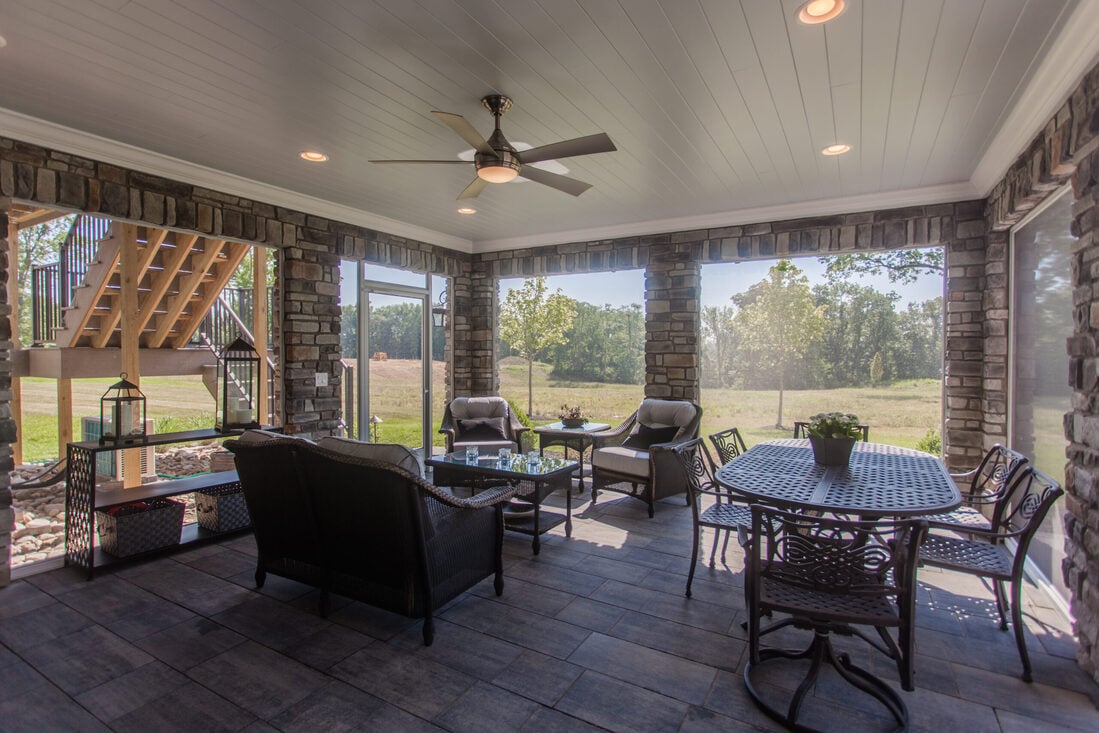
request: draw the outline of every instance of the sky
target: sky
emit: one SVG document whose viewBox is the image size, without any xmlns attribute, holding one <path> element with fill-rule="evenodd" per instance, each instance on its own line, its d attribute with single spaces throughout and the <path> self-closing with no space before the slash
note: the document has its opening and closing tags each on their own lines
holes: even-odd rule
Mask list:
<svg viewBox="0 0 1099 733">
<path fill-rule="evenodd" d="M 551 292 L 559 288 L 566 295 L 577 300 L 601 306 L 610 305 L 614 307 L 643 302 L 644 270 L 627 270 L 617 272 L 554 276 L 546 278 Z M 707 264 L 702 267 L 702 306 L 729 305 L 729 297 L 764 279 L 775 260 Z M 908 303 L 925 301 L 943 295 L 943 277 L 923 276 L 917 283 L 910 285 L 891 284 L 885 276 L 876 277 L 862 276 L 857 281 L 883 292 L 894 291 L 901 297 L 897 307 L 902 310 Z M 794 263 L 807 275 L 811 284 L 825 281 L 825 266 L 814 257 L 795 258 Z M 341 300 L 345 304 L 354 302 L 354 262 L 344 262 L 342 267 Z M 423 284 L 423 276 L 393 270 L 397 282 Z M 500 297 L 504 298 L 509 290 L 522 286 L 523 278 L 502 279 Z M 374 272 L 384 272 L 390 268 L 374 268 Z"/>
</svg>

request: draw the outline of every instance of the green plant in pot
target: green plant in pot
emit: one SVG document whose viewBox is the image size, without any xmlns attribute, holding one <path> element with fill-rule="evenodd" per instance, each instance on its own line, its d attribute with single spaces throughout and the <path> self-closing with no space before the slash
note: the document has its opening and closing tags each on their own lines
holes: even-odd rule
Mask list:
<svg viewBox="0 0 1099 733">
<path fill-rule="evenodd" d="M 574 428 L 582 426 L 588 420 L 584 417 L 582 407 L 563 404 L 560 409 L 559 417 L 562 423 L 566 427 Z"/>
<path fill-rule="evenodd" d="M 862 434 L 857 416 L 849 413 L 830 412 L 817 414 L 810 417 L 806 430 L 814 453 L 814 461 L 820 465 L 833 466 L 844 466 L 848 464 L 854 445 Z"/>
</svg>

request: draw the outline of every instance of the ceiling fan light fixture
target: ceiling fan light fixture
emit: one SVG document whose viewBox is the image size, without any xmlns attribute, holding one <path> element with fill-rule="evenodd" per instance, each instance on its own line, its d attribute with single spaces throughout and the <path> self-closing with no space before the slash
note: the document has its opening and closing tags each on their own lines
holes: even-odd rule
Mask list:
<svg viewBox="0 0 1099 733">
<path fill-rule="evenodd" d="M 830 145 L 822 149 L 821 153 L 826 156 L 834 156 L 843 154 L 848 152 L 851 150 L 851 146 L 847 144 L 837 144 Z"/>
<path fill-rule="evenodd" d="M 810 0 L 801 6 L 797 15 L 798 20 L 805 24 L 820 24 L 831 20 L 843 13 L 846 8 L 846 0 Z"/>
<path fill-rule="evenodd" d="M 506 183 L 515 179 L 518 175 L 518 169 L 504 164 L 498 165 L 491 165 L 479 168 L 477 172 L 478 177 L 490 183 Z"/>
</svg>

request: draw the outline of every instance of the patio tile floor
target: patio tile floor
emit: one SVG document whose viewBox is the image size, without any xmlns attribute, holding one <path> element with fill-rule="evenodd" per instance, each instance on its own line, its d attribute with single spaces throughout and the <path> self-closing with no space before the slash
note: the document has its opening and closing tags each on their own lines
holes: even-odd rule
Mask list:
<svg viewBox="0 0 1099 733">
<path fill-rule="evenodd" d="M 745 655 L 742 553 L 730 545 L 726 565 L 699 565 L 691 600 L 682 595 L 689 563 L 690 513 L 680 498 L 659 503 L 655 520 L 647 519 L 644 503 L 626 498 L 603 498 L 593 508 L 577 500 L 571 540 L 558 529 L 545 538 L 540 556 L 531 556 L 529 537 L 507 534 L 505 541 L 505 592 L 496 598 L 489 578 L 439 612 L 434 646 L 422 647 L 420 623 L 338 597 L 327 620 L 316 613 L 317 593 L 307 586 L 269 576 L 264 590 L 253 589 L 254 543 L 246 536 L 102 573 L 91 583 L 69 568 L 27 577 L 0 591 L 0 726 L 4 731 L 97 730 L 261 731 L 356 730 L 692 731 L 778 730 L 748 699 L 741 677 Z M 926 568 L 920 572 L 917 690 L 904 695 L 916 731 L 1099 730 L 1099 688 L 1075 666 L 1070 625 L 1034 587 L 1026 590 L 1028 635 L 1036 682 L 1023 684 L 1012 634 L 999 631 L 991 592 L 978 580 Z M 836 678 L 823 675 L 807 707 L 810 720 L 829 730 L 889 729 L 882 711 Z M 839 639 L 837 645 L 896 686 L 895 666 L 859 640 Z M 799 680 L 792 665 L 769 672 L 764 684 L 788 689 Z M 775 634 L 775 642 L 804 647 L 804 631 Z"/>
</svg>

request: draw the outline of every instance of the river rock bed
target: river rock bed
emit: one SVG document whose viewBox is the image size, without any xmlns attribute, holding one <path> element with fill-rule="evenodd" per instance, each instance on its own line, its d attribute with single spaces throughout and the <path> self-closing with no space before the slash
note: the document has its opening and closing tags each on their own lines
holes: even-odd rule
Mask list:
<svg viewBox="0 0 1099 733">
<path fill-rule="evenodd" d="M 26 489 L 19 488 L 20 483 L 31 480 L 43 472 L 45 465 L 25 464 L 15 468 L 12 474 L 13 502 L 15 522 L 12 538 L 12 568 L 32 563 L 63 556 L 65 547 L 65 482 L 61 481 L 51 486 Z M 156 452 L 156 469 L 159 480 L 208 472 L 212 463 L 220 470 L 232 467 L 231 456 L 227 457 L 219 444 L 188 446 L 170 446 Z M 185 502 L 184 523 L 196 522 L 194 494 L 186 494 L 172 498 Z M 146 483 L 155 479 L 147 478 Z"/>
</svg>

